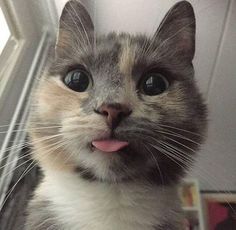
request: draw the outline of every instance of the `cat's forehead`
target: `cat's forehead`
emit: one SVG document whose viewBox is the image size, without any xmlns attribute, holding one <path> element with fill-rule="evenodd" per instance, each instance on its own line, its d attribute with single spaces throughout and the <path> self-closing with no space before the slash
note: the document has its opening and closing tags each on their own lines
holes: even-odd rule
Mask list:
<svg viewBox="0 0 236 230">
<path fill-rule="evenodd" d="M 142 55 L 145 43 L 147 46 L 149 43 L 149 39 L 144 36 L 132 36 L 128 34 L 124 34 L 118 35 L 112 33 L 106 36 L 103 36 L 96 40 L 96 45 L 94 51 L 87 55 L 83 59 L 85 63 L 87 68 L 98 71 L 108 71 L 108 69 L 111 69 L 125 75 L 130 75 L 135 64 L 143 59 L 146 59 Z"/>
</svg>

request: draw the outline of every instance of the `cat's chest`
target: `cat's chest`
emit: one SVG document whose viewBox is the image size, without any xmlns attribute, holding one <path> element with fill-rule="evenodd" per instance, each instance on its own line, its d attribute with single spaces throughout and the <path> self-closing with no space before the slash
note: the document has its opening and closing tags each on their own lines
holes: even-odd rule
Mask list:
<svg viewBox="0 0 236 230">
<path fill-rule="evenodd" d="M 160 189 L 152 188 L 142 185 L 133 184 L 113 185 L 105 185 L 100 183 L 80 181 L 76 184 L 72 177 L 60 177 L 60 181 L 51 178 L 42 185 L 40 192 L 47 196 L 52 201 L 54 210 L 58 218 L 67 230 L 118 230 L 122 229 L 129 230 L 155 230 L 155 226 L 159 226 L 165 221 L 167 216 L 171 219 L 175 218 L 178 216 L 173 216 L 174 210 L 177 210 L 178 204 L 178 199 L 175 199 L 175 190 L 166 188 Z"/>
</svg>

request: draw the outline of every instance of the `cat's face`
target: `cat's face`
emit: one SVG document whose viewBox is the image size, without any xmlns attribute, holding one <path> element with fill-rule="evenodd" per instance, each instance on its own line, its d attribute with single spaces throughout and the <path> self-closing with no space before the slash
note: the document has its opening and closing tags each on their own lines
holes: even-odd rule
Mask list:
<svg viewBox="0 0 236 230">
<path fill-rule="evenodd" d="M 173 7 L 169 12 L 153 38 L 124 34 L 116 35 L 115 33 L 95 39 L 93 24 L 84 7 L 76 1 L 70 1 L 66 6 L 62 14 L 56 52 L 55 60 L 40 85 L 36 95 L 35 106 L 31 113 L 32 127 L 31 135 L 36 151 L 35 157 L 39 160 L 44 169 L 74 170 L 86 179 L 93 180 L 100 180 L 112 182 L 143 179 L 158 183 L 169 183 L 178 179 L 193 161 L 192 157 L 202 141 L 206 125 L 206 109 L 201 97 L 195 85 L 192 63 L 195 45 L 195 22 L 193 10 L 189 3 L 182 2 Z"/>
</svg>

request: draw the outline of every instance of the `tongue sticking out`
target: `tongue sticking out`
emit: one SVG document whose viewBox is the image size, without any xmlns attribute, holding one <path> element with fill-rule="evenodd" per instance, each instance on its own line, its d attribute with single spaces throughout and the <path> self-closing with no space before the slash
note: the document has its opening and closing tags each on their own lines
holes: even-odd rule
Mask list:
<svg viewBox="0 0 236 230">
<path fill-rule="evenodd" d="M 100 150 L 104 152 L 115 152 L 129 145 L 129 143 L 124 141 L 112 140 L 102 140 L 100 141 L 94 141 L 93 140 L 92 145 L 95 147 Z"/>
</svg>

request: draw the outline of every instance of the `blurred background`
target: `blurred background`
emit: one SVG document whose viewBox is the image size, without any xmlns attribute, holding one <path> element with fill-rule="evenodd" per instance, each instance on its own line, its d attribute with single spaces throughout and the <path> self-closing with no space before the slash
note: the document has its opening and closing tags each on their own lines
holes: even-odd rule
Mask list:
<svg viewBox="0 0 236 230">
<path fill-rule="evenodd" d="M 183 205 L 186 210 L 187 219 L 193 219 L 196 223 L 195 228 L 191 227 L 185 229 L 207 229 L 212 230 L 216 229 L 217 224 L 227 218 L 228 212 L 224 205 L 226 201 L 232 203 L 236 202 L 236 146 L 236 28 L 236 0 L 190 0 L 195 10 L 197 22 L 197 31 L 196 52 L 194 63 L 196 74 L 195 78 L 209 106 L 209 124 L 208 138 L 199 155 L 194 169 L 190 172 L 185 184 L 181 190 Z M 25 129 L 30 103 L 31 93 L 36 85 L 47 60 L 49 48 L 55 41 L 57 31 L 58 19 L 66 0 L 0 0 L 0 167 L 0 206 L 2 210 L 0 216 L 0 229 L 17 229 L 14 225 L 17 221 L 13 221 L 9 216 L 13 217 L 25 206 L 33 188 L 37 183 L 38 173 L 29 157 L 28 162 L 21 158 L 23 144 L 27 136 Z M 136 33 L 145 33 L 151 36 L 168 10 L 178 0 L 82 0 L 94 21 L 97 35 L 112 31 Z M 11 207 L 15 207 L 16 199 L 19 204 L 14 215 Z M 217 210 L 218 215 L 211 210 Z M 25 147 L 23 151 L 29 151 Z"/>
</svg>

